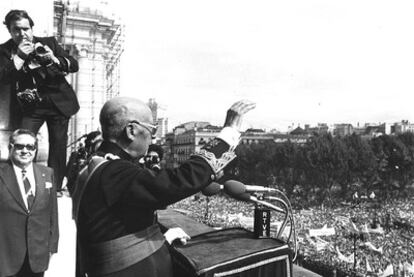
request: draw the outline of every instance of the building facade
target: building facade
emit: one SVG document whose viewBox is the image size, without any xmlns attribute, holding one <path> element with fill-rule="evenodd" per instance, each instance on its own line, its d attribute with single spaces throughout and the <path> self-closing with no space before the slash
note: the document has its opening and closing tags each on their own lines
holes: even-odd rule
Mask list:
<svg viewBox="0 0 414 277">
<path fill-rule="evenodd" d="M 341 124 L 335 124 L 334 126 L 334 130 L 333 134 L 336 136 L 345 136 L 353 134 L 353 128 L 352 124 L 343 123 Z"/>
<path fill-rule="evenodd" d="M 157 139 L 162 142 L 165 138 L 168 132 L 168 118 L 162 117 L 159 118 L 155 121 L 158 127 L 156 135 Z"/>
<path fill-rule="evenodd" d="M 214 139 L 219 133 L 222 127 L 213 126 L 206 122 L 199 122 L 193 121 L 177 126 L 172 133 L 167 134 L 165 138 L 164 149 L 165 162 L 167 168 L 173 168 L 178 166 L 185 161 L 194 153 L 201 149 L 204 145 Z"/>
<path fill-rule="evenodd" d="M 402 120 L 401 122 L 395 123 L 392 127 L 393 132 L 396 134 L 397 134 L 408 132 L 413 132 L 414 134 L 414 124 L 409 122 L 408 120 Z"/>
<path fill-rule="evenodd" d="M 80 106 L 79 112 L 72 117 L 69 128 L 69 143 L 75 141 L 83 135 L 99 129 L 99 112 L 104 103 L 109 99 L 120 94 L 120 63 L 123 50 L 124 35 L 123 26 L 115 21 L 115 19 L 104 16 L 101 10 L 95 9 L 91 7 L 82 6 L 81 1 L 54 1 L 54 34 L 65 49 L 78 59 L 79 67 L 79 71 L 75 74 L 68 75 L 69 80 L 77 94 Z M 77 146 L 74 143 L 73 148 Z"/>
<path fill-rule="evenodd" d="M 156 135 L 156 142 L 159 144 L 164 144 L 165 142 L 165 138 L 168 132 L 168 118 L 166 117 L 159 117 L 159 111 L 160 107 L 158 103 L 156 102 L 155 98 L 150 98 L 147 103 L 147 104 L 151 111 L 153 119 L 153 121 L 158 127 Z"/>
</svg>

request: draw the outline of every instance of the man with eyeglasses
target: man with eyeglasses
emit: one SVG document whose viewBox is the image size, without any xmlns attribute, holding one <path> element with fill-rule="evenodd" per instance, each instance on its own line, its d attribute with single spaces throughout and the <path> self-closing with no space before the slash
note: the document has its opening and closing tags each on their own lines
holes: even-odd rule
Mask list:
<svg viewBox="0 0 414 277">
<path fill-rule="evenodd" d="M 239 101 L 228 110 L 224 127 L 214 142 L 195 154 L 178 168 L 172 169 L 163 169 L 156 173 L 152 170 L 137 166 L 137 161 L 146 155 L 156 129 L 154 125 L 151 111 L 145 103 L 134 98 L 116 97 L 105 103 L 100 114 L 101 128 L 104 140 L 98 151 L 101 158 L 95 157 L 80 175 L 76 190 L 73 196 L 74 217 L 77 224 L 78 238 L 78 276 L 87 276 L 124 277 L 135 276 L 158 277 L 172 277 L 172 265 L 166 241 L 157 224 L 155 211 L 194 194 L 201 190 L 213 181 L 221 177 L 223 169 L 235 158 L 234 149 L 238 144 L 240 135 L 239 130 L 242 116 L 255 107 L 254 103 L 247 101 Z M 177 234 L 178 239 L 188 239 L 185 234 Z"/>
<path fill-rule="evenodd" d="M 49 142 L 48 165 L 54 169 L 56 177 L 56 182 L 59 192 L 62 187 L 62 182 L 66 169 L 66 162 L 69 120 L 71 116 L 77 113 L 79 109 L 79 104 L 75 92 L 66 79 L 67 75 L 78 71 L 78 61 L 62 48 L 54 37 L 40 37 L 34 36 L 33 28 L 35 24 L 27 12 L 23 10 L 9 10 L 4 19 L 4 23 L 10 35 L 10 40 L 0 45 L 0 90 L 3 94 L 8 93 L 10 97 L 10 115 L 20 128 L 29 129 L 36 134 L 45 122 L 48 129 Z"/>
<path fill-rule="evenodd" d="M 0 162 L 0 277 L 41 277 L 47 269 L 51 255 L 57 252 L 59 235 L 58 226 L 58 217 L 56 191 L 53 169 L 33 163 L 37 148 L 37 139 L 35 134 L 25 129 L 18 129 L 12 133 L 9 139 L 9 150 L 10 154 L 8 162 Z"/>
</svg>

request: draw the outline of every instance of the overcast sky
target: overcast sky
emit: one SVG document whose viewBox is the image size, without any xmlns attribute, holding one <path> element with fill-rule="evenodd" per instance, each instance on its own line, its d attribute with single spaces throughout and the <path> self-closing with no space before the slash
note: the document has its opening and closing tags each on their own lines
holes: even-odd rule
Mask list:
<svg viewBox="0 0 414 277">
<path fill-rule="evenodd" d="M 107 0 L 126 26 L 126 39 L 121 72 L 121 94 L 137 97 L 145 101 L 154 97 L 162 106 L 161 115 L 170 118 L 170 129 L 180 123 L 193 120 L 209 121 L 214 124 L 222 125 L 227 108 L 235 101 L 245 98 L 257 102 L 257 108 L 246 116 L 244 129 L 250 127 L 285 130 L 292 124 L 343 123 L 387 122 L 392 123 L 406 118 L 414 123 L 414 5 L 413 1 L 351 0 L 344 1 L 328 0 L 249 1 L 239 0 L 211 0 L 207 1 L 185 0 L 133 1 Z M 28 0 L 4 0 L 1 5 L 14 5 Z M 53 11 L 48 9 L 41 14 L 48 14 Z M 93 0 L 81 0 L 85 4 Z"/>
<path fill-rule="evenodd" d="M 277 128 L 284 131 L 291 123 L 312 124 L 319 122 L 335 123 L 394 122 L 403 119 L 414 121 L 413 97 L 414 89 L 414 5 L 407 1 L 312 1 L 308 0 L 270 1 L 230 1 L 220 0 L 198 1 L 161 1 L 139 1 L 133 6 L 122 5 L 122 17 L 127 28 L 122 77 L 122 94 L 135 96 L 145 100 L 152 96 L 166 108 L 165 113 L 174 124 L 192 120 L 206 120 L 216 124 L 222 124 L 225 110 L 236 100 L 246 98 L 256 102 L 258 108 L 246 117 L 246 127 Z"/>
</svg>

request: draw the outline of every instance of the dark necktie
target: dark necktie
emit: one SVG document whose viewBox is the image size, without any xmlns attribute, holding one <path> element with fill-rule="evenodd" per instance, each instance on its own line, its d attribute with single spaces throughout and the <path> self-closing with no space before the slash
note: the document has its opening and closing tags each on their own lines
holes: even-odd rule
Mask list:
<svg viewBox="0 0 414 277">
<path fill-rule="evenodd" d="M 26 170 L 23 169 L 22 172 L 22 178 L 24 186 L 25 192 L 27 198 L 28 210 L 30 211 L 34 201 L 34 196 L 32 191 L 31 190 L 31 185 L 29 180 L 26 175 Z"/>
</svg>

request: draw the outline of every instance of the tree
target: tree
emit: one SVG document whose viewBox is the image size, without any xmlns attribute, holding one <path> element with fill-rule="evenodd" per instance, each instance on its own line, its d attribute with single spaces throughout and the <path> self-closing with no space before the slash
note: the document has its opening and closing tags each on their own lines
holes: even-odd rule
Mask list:
<svg viewBox="0 0 414 277">
<path fill-rule="evenodd" d="M 334 185 L 342 181 L 348 169 L 346 145 L 344 143 L 340 138 L 335 138 L 330 134 L 326 134 L 313 137 L 306 145 L 305 154 L 306 152 L 306 159 L 308 167 L 306 170 L 307 181 L 313 184 L 317 199 L 320 202 L 327 200 L 332 204 L 332 199 L 331 190 Z"/>
<path fill-rule="evenodd" d="M 288 142 L 277 145 L 273 154 L 272 160 L 274 181 L 273 186 L 279 186 L 283 188 L 286 192 L 288 197 L 292 195 L 296 186 L 301 182 L 303 171 L 299 164 L 299 157 L 301 153 L 299 145 L 288 141 Z"/>
<path fill-rule="evenodd" d="M 271 177 L 273 174 L 272 169 L 273 169 L 271 161 L 272 159 L 272 154 L 275 148 L 275 144 L 272 142 L 264 142 L 266 143 L 252 144 L 245 144 L 240 146 L 237 150 L 238 159 L 237 162 L 238 174 L 238 178 L 243 182 L 247 184 L 256 185 L 266 185 L 271 181 Z"/>
<path fill-rule="evenodd" d="M 399 137 L 394 136 L 384 135 L 372 140 L 373 149 L 379 163 L 379 174 L 381 178 L 383 192 L 388 194 L 394 190 L 404 190 L 412 177 L 413 158 L 409 150 L 400 139 Z"/>
<path fill-rule="evenodd" d="M 344 142 L 347 146 L 348 152 L 348 166 L 349 170 L 347 176 L 347 184 L 342 186 L 342 191 L 343 195 L 350 195 L 354 193 L 350 190 L 349 184 L 356 183 L 361 184 L 361 188 L 365 189 L 367 193 L 371 190 L 373 186 L 378 180 L 378 162 L 376 157 L 370 145 L 368 140 L 361 139 L 361 136 L 353 134 L 344 138 Z"/>
</svg>

